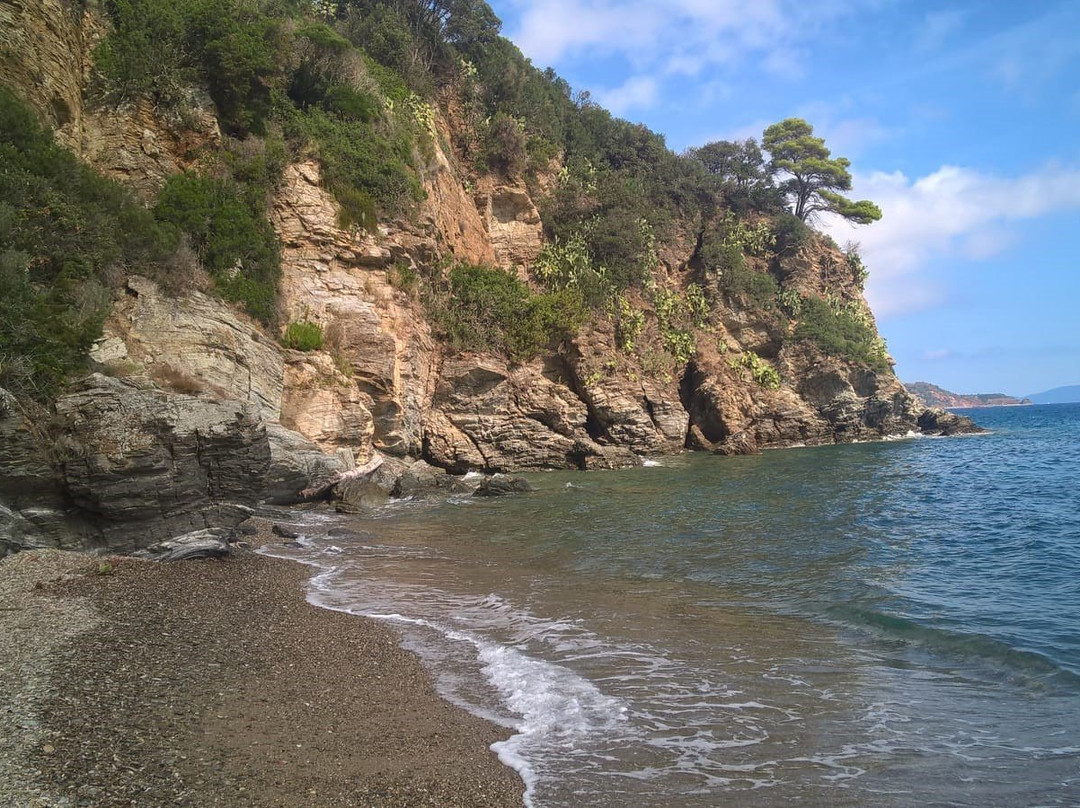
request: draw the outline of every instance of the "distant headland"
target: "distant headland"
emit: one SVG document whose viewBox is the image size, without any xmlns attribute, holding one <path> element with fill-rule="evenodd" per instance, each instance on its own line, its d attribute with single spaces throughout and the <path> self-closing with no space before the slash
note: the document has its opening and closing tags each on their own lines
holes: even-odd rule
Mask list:
<svg viewBox="0 0 1080 808">
<path fill-rule="evenodd" d="M 946 408 L 960 408 L 1026 405 L 1033 403 L 1033 398 L 1018 398 L 1001 393 L 959 394 L 948 391 L 936 385 L 925 382 L 904 383 L 908 391 L 922 399 L 928 406 Z"/>
</svg>

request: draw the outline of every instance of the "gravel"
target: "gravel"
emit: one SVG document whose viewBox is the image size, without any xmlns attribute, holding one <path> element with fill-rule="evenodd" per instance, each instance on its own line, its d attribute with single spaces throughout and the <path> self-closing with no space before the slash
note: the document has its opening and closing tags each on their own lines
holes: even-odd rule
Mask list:
<svg viewBox="0 0 1080 808">
<path fill-rule="evenodd" d="M 521 806 L 523 785 L 488 749 L 507 732 L 441 700 L 416 657 L 400 648 L 398 635 L 379 623 L 310 606 L 303 596 L 306 571 L 295 564 L 245 553 L 229 559 L 160 564 L 128 558 L 103 559 L 35 550 L 0 562 L 0 806 Z"/>
</svg>

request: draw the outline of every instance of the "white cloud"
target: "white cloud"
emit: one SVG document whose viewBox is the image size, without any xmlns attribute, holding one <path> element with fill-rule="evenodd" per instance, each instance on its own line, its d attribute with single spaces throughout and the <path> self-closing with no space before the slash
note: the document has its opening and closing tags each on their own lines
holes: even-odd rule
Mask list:
<svg viewBox="0 0 1080 808">
<path fill-rule="evenodd" d="M 682 0 L 518 0 L 520 15 L 516 29 L 508 33 L 528 57 L 541 65 L 550 65 L 569 57 L 619 53 L 638 65 L 660 62 L 669 72 L 696 75 L 707 64 L 724 64 L 754 56 L 767 71 L 800 78 L 803 71 L 798 43 L 810 41 L 821 27 L 849 12 L 849 0 L 809 3 L 795 0 Z"/>
<path fill-rule="evenodd" d="M 632 109 L 642 109 L 650 107 L 657 101 L 659 87 L 656 80 L 650 77 L 640 76 L 631 78 L 621 86 L 610 90 L 598 91 L 596 95 L 599 103 L 616 115 L 622 116 L 626 114 Z"/>
<path fill-rule="evenodd" d="M 943 284 L 921 273 L 933 260 L 951 257 L 977 261 L 996 256 L 1016 242 L 1009 224 L 1065 210 L 1080 210 L 1080 167 L 1068 167 L 1052 164 L 1020 177 L 1002 177 L 949 165 L 915 181 L 898 172 L 856 176 L 853 197 L 873 199 L 882 209 L 883 220 L 867 227 L 856 227 L 842 220 L 831 219 L 821 224 L 841 244 L 853 239 L 860 242 L 862 255 L 871 272 L 866 293 L 877 315 L 884 316 L 929 308 L 943 300 Z"/>
</svg>

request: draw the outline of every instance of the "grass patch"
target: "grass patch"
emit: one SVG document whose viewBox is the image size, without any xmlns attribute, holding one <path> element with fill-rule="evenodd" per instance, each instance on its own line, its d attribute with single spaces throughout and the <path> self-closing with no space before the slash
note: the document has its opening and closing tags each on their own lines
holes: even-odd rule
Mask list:
<svg viewBox="0 0 1080 808">
<path fill-rule="evenodd" d="M 311 321 L 304 320 L 291 323 L 286 327 L 282 337 L 282 344 L 287 348 L 305 352 L 322 349 L 324 340 L 323 330 L 319 324 Z"/>
</svg>

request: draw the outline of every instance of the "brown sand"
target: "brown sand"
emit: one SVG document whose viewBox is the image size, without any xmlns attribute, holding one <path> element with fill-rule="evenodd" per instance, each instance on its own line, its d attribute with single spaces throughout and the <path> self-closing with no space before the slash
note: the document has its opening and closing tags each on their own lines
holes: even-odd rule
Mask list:
<svg viewBox="0 0 1080 808">
<path fill-rule="evenodd" d="M 415 656 L 400 649 L 395 633 L 376 622 L 312 607 L 303 597 L 304 568 L 287 562 L 247 554 L 223 561 L 192 561 L 166 565 L 127 559 L 113 560 L 113 570 L 98 575 L 99 560 L 84 558 L 81 572 L 36 587 L 8 615 L 35 613 L 34 601 L 84 603 L 96 615 L 83 632 L 48 655 L 48 682 L 25 725 L 35 724 L 19 765 L 36 772 L 33 804 L 50 806 L 66 799 L 73 805 L 303 806 L 521 806 L 523 785 L 488 749 L 507 732 L 440 700 Z"/>
</svg>

